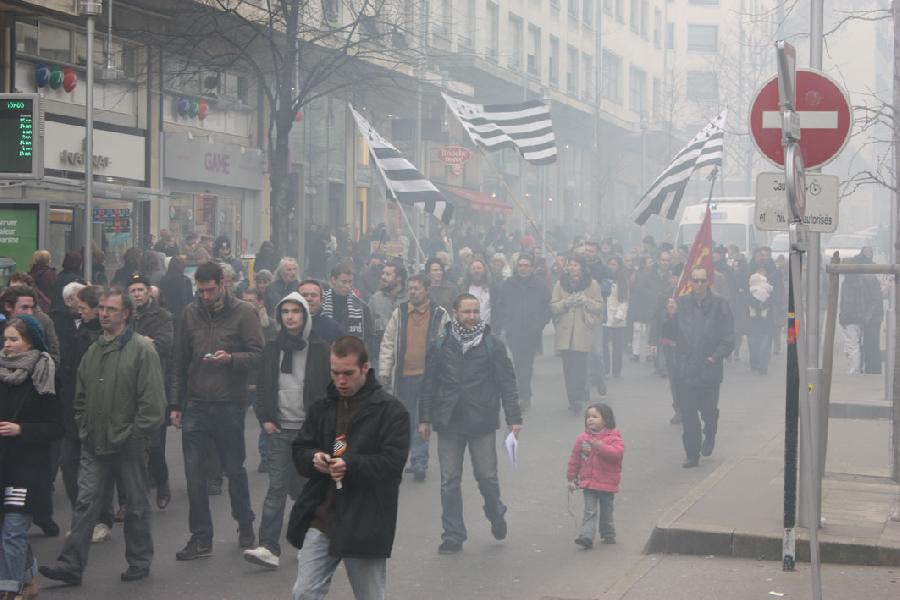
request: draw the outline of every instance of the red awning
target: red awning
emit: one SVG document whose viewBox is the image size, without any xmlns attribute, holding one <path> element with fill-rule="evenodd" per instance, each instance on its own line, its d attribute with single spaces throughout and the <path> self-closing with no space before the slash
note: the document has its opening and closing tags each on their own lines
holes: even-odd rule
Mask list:
<svg viewBox="0 0 900 600">
<path fill-rule="evenodd" d="M 457 186 L 443 185 L 439 185 L 441 190 L 454 196 L 468 203 L 469 207 L 474 211 L 490 213 L 509 214 L 513 213 L 513 207 L 497 198 L 485 193 Z"/>
</svg>

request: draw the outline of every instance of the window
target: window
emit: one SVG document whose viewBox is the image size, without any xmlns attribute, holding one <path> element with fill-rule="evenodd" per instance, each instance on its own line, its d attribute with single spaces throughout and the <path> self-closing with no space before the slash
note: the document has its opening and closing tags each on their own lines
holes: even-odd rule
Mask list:
<svg viewBox="0 0 900 600">
<path fill-rule="evenodd" d="M 649 4 L 648 0 L 641 0 L 640 5 L 640 34 L 643 39 L 648 39 L 648 28 L 649 8 Z"/>
<path fill-rule="evenodd" d="M 16 22 L 16 52 L 24 54 L 39 55 L 38 44 L 38 26 L 35 24 L 30 24 L 22 21 Z"/>
<path fill-rule="evenodd" d="M 459 28 L 458 37 L 458 44 L 462 47 L 471 50 L 474 46 L 473 36 L 475 31 L 475 0 L 462 0 L 462 6 L 465 6 L 465 13 L 459 21 L 464 25 Z"/>
<path fill-rule="evenodd" d="M 662 81 L 658 78 L 653 78 L 652 89 L 652 106 L 651 111 L 653 119 L 660 119 L 662 116 Z"/>
<path fill-rule="evenodd" d="M 67 62 L 72 62 L 71 35 L 71 31 L 42 23 L 38 27 L 38 52 L 41 57 L 56 61 Z"/>
<path fill-rule="evenodd" d="M 635 33 L 639 33 L 640 23 L 640 17 L 639 10 L 640 0 L 630 0 L 630 18 L 629 22 L 631 31 Z"/>
<path fill-rule="evenodd" d="M 533 25 L 529 24 L 528 29 L 528 47 L 527 64 L 528 74 L 540 77 L 541 53 L 541 29 Z"/>
<path fill-rule="evenodd" d="M 520 70 L 522 66 L 521 61 L 523 46 L 523 20 L 510 12 L 508 19 L 508 24 L 511 47 L 511 52 L 509 56 L 507 66 L 513 70 Z"/>
<path fill-rule="evenodd" d="M 701 52 L 717 52 L 717 47 L 718 25 L 688 25 L 687 31 L 688 43 L 688 51 Z"/>
<path fill-rule="evenodd" d="M 674 50 L 675 44 L 675 27 L 673 22 L 667 22 L 666 27 L 666 50 Z"/>
<path fill-rule="evenodd" d="M 567 76 L 566 74 L 567 88 L 567 92 L 571 95 L 578 96 L 578 67 L 579 53 L 578 49 L 568 45 Z"/>
<path fill-rule="evenodd" d="M 686 77 L 687 96 L 689 100 L 714 103 L 718 102 L 718 83 L 717 74 L 713 72 L 699 71 L 688 71 Z"/>
<path fill-rule="evenodd" d="M 613 0 L 602 0 L 603 6 L 603 12 L 608 15 L 613 15 Z"/>
<path fill-rule="evenodd" d="M 582 22 L 587 26 L 593 26 L 594 0 L 583 0 L 582 7 Z"/>
<path fill-rule="evenodd" d="M 603 51 L 602 76 L 602 92 L 603 98 L 608 100 L 617 104 L 622 104 L 621 86 L 622 62 L 622 58 L 608 51 Z"/>
<path fill-rule="evenodd" d="M 719 0 L 689 0 L 689 4 L 693 5 L 706 6 L 719 6 Z"/>
<path fill-rule="evenodd" d="M 560 49 L 558 37 L 550 35 L 549 76 L 549 82 L 552 87 L 557 87 L 559 83 L 559 53 Z"/>
<path fill-rule="evenodd" d="M 577 20 L 578 16 L 578 8 L 579 0 L 568 0 L 567 4 L 568 8 L 568 14 L 570 18 Z"/>
<path fill-rule="evenodd" d="M 620 23 L 624 23 L 625 19 L 624 14 L 624 0 L 615 0 L 616 10 L 616 18 Z"/>
<path fill-rule="evenodd" d="M 441 0 L 441 24 L 445 33 L 443 34 L 449 38 L 452 34 L 453 12 L 453 4 L 452 0 Z"/>
<path fill-rule="evenodd" d="M 658 49 L 661 48 L 662 24 L 662 12 L 658 9 L 654 9 L 654 18 L 653 41 L 654 47 Z"/>
<path fill-rule="evenodd" d="M 487 5 L 488 35 L 486 46 L 486 54 L 488 58 L 494 61 L 498 60 L 499 21 L 499 8 L 497 4 L 489 1 Z"/>
<path fill-rule="evenodd" d="M 633 112 L 640 115 L 644 115 L 646 108 L 646 73 L 641 69 L 631 66 L 629 73 L 629 109 Z"/>
<path fill-rule="evenodd" d="M 324 20 L 328 22 L 334 22 L 338 20 L 340 7 L 339 8 L 338 0 L 322 0 L 323 14 Z"/>
<path fill-rule="evenodd" d="M 586 54 L 582 54 L 583 76 L 583 90 L 582 97 L 586 100 L 592 100 L 594 97 L 594 75 L 593 71 L 594 67 L 592 57 Z"/>
</svg>

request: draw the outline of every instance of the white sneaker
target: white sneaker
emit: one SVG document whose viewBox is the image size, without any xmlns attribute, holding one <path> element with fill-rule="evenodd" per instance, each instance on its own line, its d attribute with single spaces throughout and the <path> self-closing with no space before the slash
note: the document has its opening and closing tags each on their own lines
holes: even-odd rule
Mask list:
<svg viewBox="0 0 900 600">
<path fill-rule="evenodd" d="M 278 568 L 279 564 L 279 557 L 273 554 L 270 550 L 263 546 L 260 546 L 256 548 L 244 550 L 243 553 L 244 558 L 249 562 L 272 569 Z"/>
<path fill-rule="evenodd" d="M 98 543 L 106 541 L 110 539 L 111 535 L 111 528 L 105 524 L 99 523 L 95 525 L 92 536 L 92 543 Z"/>
</svg>

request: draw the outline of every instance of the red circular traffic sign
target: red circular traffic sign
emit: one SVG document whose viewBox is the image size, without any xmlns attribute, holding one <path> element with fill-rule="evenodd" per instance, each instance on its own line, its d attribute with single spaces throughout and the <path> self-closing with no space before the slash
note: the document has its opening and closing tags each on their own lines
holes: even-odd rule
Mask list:
<svg viewBox="0 0 900 600">
<path fill-rule="evenodd" d="M 796 95 L 795 110 L 799 113 L 801 132 L 800 146 L 806 168 L 811 169 L 819 167 L 833 160 L 841 151 L 848 141 L 852 123 L 852 115 L 847 95 L 839 85 L 826 75 L 818 71 L 809 69 L 796 69 Z M 782 144 L 781 118 L 778 94 L 777 75 L 765 83 L 754 98 L 750 113 L 750 129 L 754 142 L 761 153 L 769 160 L 778 166 L 784 166 L 784 150 Z"/>
</svg>

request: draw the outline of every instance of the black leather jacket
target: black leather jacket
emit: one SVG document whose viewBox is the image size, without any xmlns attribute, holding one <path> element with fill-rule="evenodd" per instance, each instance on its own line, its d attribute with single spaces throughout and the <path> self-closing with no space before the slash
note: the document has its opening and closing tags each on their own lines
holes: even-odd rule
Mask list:
<svg viewBox="0 0 900 600">
<path fill-rule="evenodd" d="M 699 305 L 692 294 L 677 299 L 677 313 L 673 316 L 667 317 L 663 325 L 663 336 L 675 341 L 674 363 L 675 371 L 671 375 L 676 383 L 687 385 L 719 385 L 723 379 L 723 360 L 733 349 L 735 344 L 734 323 L 732 314 L 727 302 L 719 296 L 709 293 Z"/>
</svg>

